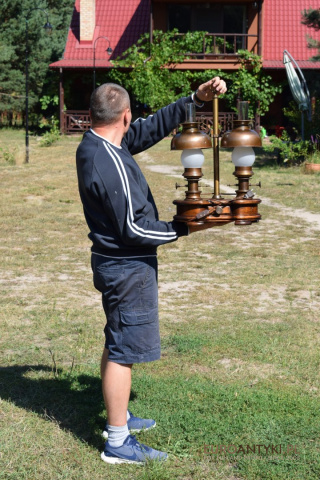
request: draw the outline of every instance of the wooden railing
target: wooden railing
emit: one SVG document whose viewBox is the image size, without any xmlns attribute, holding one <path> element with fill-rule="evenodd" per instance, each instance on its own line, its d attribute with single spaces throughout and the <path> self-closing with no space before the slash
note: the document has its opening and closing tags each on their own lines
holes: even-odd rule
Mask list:
<svg viewBox="0 0 320 480">
<path fill-rule="evenodd" d="M 233 121 L 237 118 L 237 114 L 234 112 L 219 112 L 219 117 L 218 121 L 219 127 L 219 134 L 222 135 L 225 131 L 233 129 Z M 213 122 L 212 112 L 205 112 L 201 113 L 197 112 L 196 119 L 198 123 L 199 129 L 211 135 L 212 134 Z"/>
<path fill-rule="evenodd" d="M 89 112 L 87 111 L 66 110 L 64 113 L 63 129 L 63 133 L 68 134 L 83 133 L 88 130 L 89 130 L 91 126 Z M 210 134 L 212 133 L 213 120 L 212 116 L 212 112 L 197 112 L 196 119 L 198 123 L 200 129 Z M 233 123 L 237 113 L 231 112 L 219 112 L 219 130 L 221 134 L 227 130 L 232 129 Z"/>
<path fill-rule="evenodd" d="M 62 129 L 64 134 L 81 133 L 87 131 L 91 126 L 89 113 L 90 112 L 86 111 L 66 110 L 63 115 L 63 124 Z"/>
<path fill-rule="evenodd" d="M 190 58 L 203 59 L 220 57 L 237 56 L 239 50 L 248 50 L 254 53 L 257 53 L 258 47 L 258 35 L 247 34 L 223 33 L 208 33 L 204 35 L 202 46 L 202 51 L 194 52 L 190 52 L 182 54 L 185 57 Z M 177 34 L 177 36 L 182 36 L 185 34 Z"/>
</svg>

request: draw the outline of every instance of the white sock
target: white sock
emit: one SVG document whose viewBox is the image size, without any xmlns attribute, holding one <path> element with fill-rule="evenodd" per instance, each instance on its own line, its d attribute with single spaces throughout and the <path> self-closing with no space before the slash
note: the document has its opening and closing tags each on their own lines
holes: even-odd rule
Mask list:
<svg viewBox="0 0 320 480">
<path fill-rule="evenodd" d="M 129 432 L 127 424 L 123 426 L 114 426 L 108 425 L 108 442 L 110 446 L 115 447 L 120 447 L 128 436 Z"/>
</svg>

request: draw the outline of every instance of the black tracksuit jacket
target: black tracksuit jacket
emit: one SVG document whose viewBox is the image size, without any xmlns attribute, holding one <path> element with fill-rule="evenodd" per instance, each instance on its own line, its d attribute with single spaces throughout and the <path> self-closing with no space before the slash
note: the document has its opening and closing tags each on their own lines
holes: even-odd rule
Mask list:
<svg viewBox="0 0 320 480">
<path fill-rule="evenodd" d="M 146 180 L 133 156 L 151 147 L 164 138 L 185 119 L 185 103 L 192 102 L 191 97 L 185 97 L 172 104 L 159 110 L 154 114 L 145 119 L 139 119 L 132 123 L 127 133 L 123 139 L 120 148 L 114 145 L 91 130 L 85 133 L 76 155 L 79 190 L 86 220 L 90 231 L 89 237 L 93 243 L 92 251 L 99 254 L 112 257 L 126 257 L 155 255 L 157 246 L 174 241 L 180 236 L 188 235 L 188 229 L 185 223 L 160 221 L 154 200 Z"/>
</svg>

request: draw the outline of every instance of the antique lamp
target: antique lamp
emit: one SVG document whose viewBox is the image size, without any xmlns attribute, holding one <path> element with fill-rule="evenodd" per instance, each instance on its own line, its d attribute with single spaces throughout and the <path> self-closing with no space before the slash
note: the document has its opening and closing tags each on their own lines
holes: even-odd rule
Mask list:
<svg viewBox="0 0 320 480">
<path fill-rule="evenodd" d="M 258 134 L 249 127 L 250 122 L 247 118 L 248 114 L 248 102 L 240 102 L 238 119 L 233 130 L 225 133 L 221 140 L 221 147 L 233 147 L 232 160 L 235 166 L 234 175 L 238 178 L 237 189 L 234 194 L 236 198 L 226 199 L 220 195 L 219 152 L 218 105 L 218 96 L 214 94 L 213 103 L 213 131 L 214 191 L 212 197 L 208 198 L 201 195 L 199 188 L 199 181 L 202 176 L 202 166 L 204 159 L 201 149 L 212 147 L 210 137 L 198 129 L 196 120 L 194 104 L 186 104 L 186 120 L 182 125 L 182 132 L 173 137 L 171 144 L 171 150 L 182 150 L 181 160 L 184 167 L 183 175 L 187 181 L 187 189 L 184 200 L 173 200 L 177 208 L 177 213 L 173 218 L 178 221 L 186 222 L 190 225 L 195 224 L 209 223 L 213 226 L 223 225 L 234 221 L 238 225 L 247 225 L 257 221 L 261 218 L 257 210 L 257 206 L 262 200 L 254 199 L 254 195 L 250 188 L 249 181 L 253 174 L 252 167 L 254 160 L 254 152 L 252 147 L 261 146 L 261 140 Z"/>
</svg>

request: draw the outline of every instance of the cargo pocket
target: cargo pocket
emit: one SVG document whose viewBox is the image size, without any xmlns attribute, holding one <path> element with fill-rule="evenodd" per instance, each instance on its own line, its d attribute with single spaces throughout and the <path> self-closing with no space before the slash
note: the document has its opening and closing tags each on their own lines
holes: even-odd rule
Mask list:
<svg viewBox="0 0 320 480">
<path fill-rule="evenodd" d="M 146 310 L 128 311 L 124 310 L 120 311 L 121 326 L 122 334 L 122 345 L 124 351 L 134 353 L 146 353 L 151 350 L 158 349 L 160 345 L 160 340 L 158 316 L 158 312 L 157 308 Z"/>
</svg>

